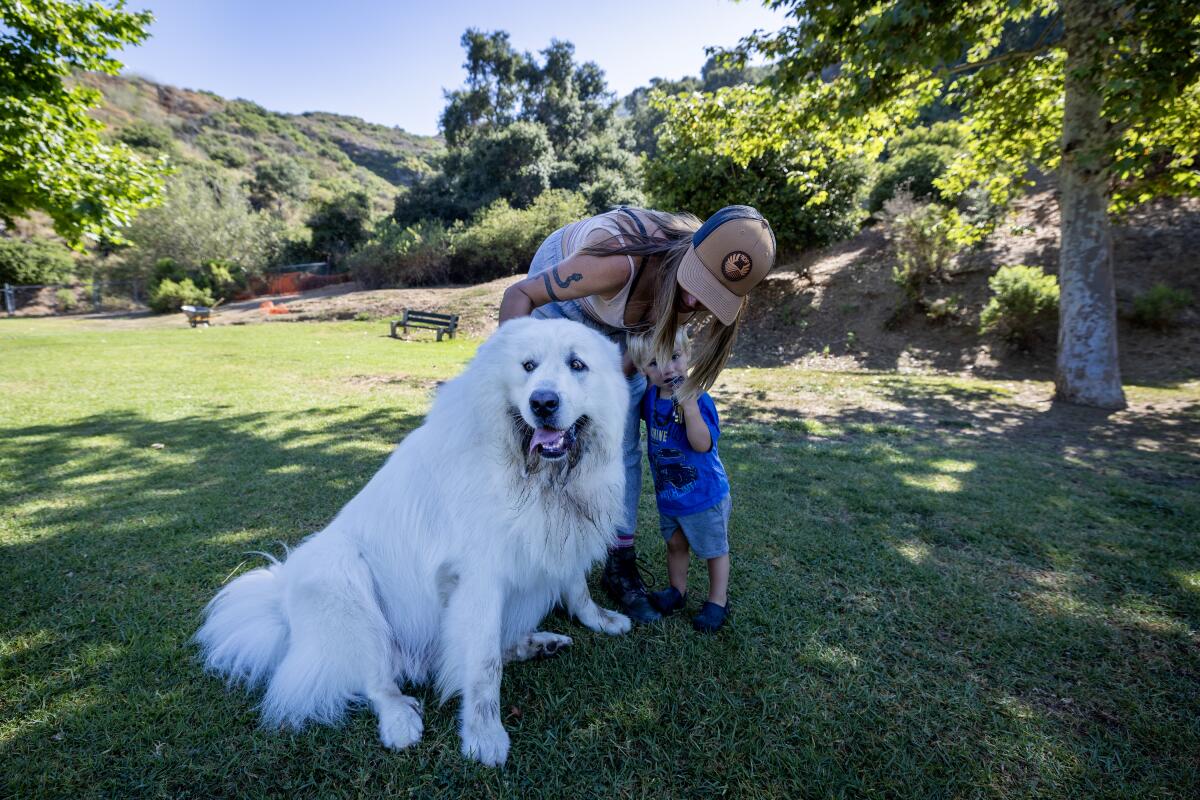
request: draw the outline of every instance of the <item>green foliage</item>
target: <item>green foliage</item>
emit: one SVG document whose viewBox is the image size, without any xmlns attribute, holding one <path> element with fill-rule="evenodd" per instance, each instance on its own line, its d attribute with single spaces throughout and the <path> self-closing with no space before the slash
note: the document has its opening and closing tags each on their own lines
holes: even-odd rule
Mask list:
<svg viewBox="0 0 1200 800">
<path fill-rule="evenodd" d="M 32 285 L 58 283 L 67 279 L 74 271 L 74 262 L 67 248 L 58 243 L 42 239 L 25 240 L 0 237 L 0 283 L 8 283 L 16 285 Z"/>
<path fill-rule="evenodd" d="M 566 148 L 562 148 L 551 181 L 552 188 L 579 192 L 587 199 L 589 212 L 596 213 L 621 205 L 645 206 L 645 197 L 640 189 L 640 169 L 638 160 L 630 148 L 632 143 L 625 129 L 615 125 L 603 131 L 593 133 L 569 144 Z"/>
<path fill-rule="evenodd" d="M 405 227 L 390 218 L 381 222 L 371 240 L 356 251 L 347 260 L 348 270 L 367 289 L 395 286 L 416 286 L 443 283 L 449 279 L 450 237 L 445 225 L 438 220 L 427 219 Z"/>
<path fill-rule="evenodd" d="M 541 195 L 527 209 L 514 209 L 502 198 L 478 213 L 468 225 L 459 228 L 454 232 L 450 279 L 456 282 L 477 283 L 508 275 L 520 274 L 526 271 L 538 247 L 549 234 L 566 224 L 586 216 L 588 212 L 586 199 L 582 195 L 564 190 L 550 190 Z"/>
<path fill-rule="evenodd" d="M 931 284 L 943 280 L 958 249 L 953 213 L 938 204 L 914 202 L 905 192 L 885 203 L 883 216 L 889 225 L 888 229 L 896 254 L 898 264 L 893 270 L 893 280 L 904 292 L 907 298 L 919 308 L 926 309 L 925 289 Z"/>
<path fill-rule="evenodd" d="M 165 259 L 174 260 L 185 275 L 198 276 L 206 262 L 222 259 L 250 274 L 259 273 L 276 258 L 282 244 L 282 224 L 266 215 L 254 213 L 249 206 L 245 191 L 239 182 L 217 175 L 206 174 L 192 169 L 184 169 L 169 178 L 162 204 L 141 213 L 126 233 L 135 246 L 122 256 L 136 273 L 149 274 Z"/>
<path fill-rule="evenodd" d="M 816 73 L 837 66 L 830 88 L 831 103 L 813 110 L 811 121 L 854 119 L 865 110 L 886 112 L 901 124 L 913 120 L 921 108 L 947 96 L 961 110 L 966 128 L 966 153 L 937 181 L 942 190 L 956 195 L 973 183 L 986 184 L 996 204 L 1003 205 L 1027 183 L 1031 165 L 1049 172 L 1057 167 L 1061 153 L 1067 40 L 1063 25 L 1086 26 L 1092 32 L 1080 41 L 1094 67 L 1089 76 L 1099 89 L 1104 135 L 1082 157 L 1113 182 L 1112 208 L 1119 210 L 1156 196 L 1196 192 L 1200 187 L 1196 156 L 1200 151 L 1200 13 L 1194 3 L 1151 2 L 1127 5 L 1105 0 L 1065 5 L 1055 0 L 959 0 L 952 2 L 901 0 L 870 4 L 823 0 L 779 0 L 796 22 L 776 32 L 758 33 L 744 39 L 734 55 L 736 61 L 756 52 L 777 60 L 776 84 L 787 90 L 802 89 Z"/>
<path fill-rule="evenodd" d="M 64 287 L 59 289 L 54 294 L 58 311 L 69 312 L 74 310 L 80 305 L 75 290 L 71 288 Z"/>
<path fill-rule="evenodd" d="M 704 218 L 726 205 L 747 204 L 756 207 L 770 222 L 783 251 L 823 245 L 854 233 L 862 217 L 858 201 L 865 178 L 863 162 L 845 142 L 832 135 L 815 136 L 787 127 L 796 119 L 767 88 L 741 86 L 721 89 L 714 94 L 670 97 L 656 94 L 654 101 L 665 114 L 656 155 L 645 164 L 645 181 L 654 203 L 665 208 L 684 208 Z M 763 136 L 769 130 L 788 130 L 786 136 Z"/>
<path fill-rule="evenodd" d="M 221 165 L 228 168 L 235 169 L 245 166 L 249 160 L 248 155 L 242 150 L 232 146 L 217 146 L 207 151 L 211 159 Z"/>
<path fill-rule="evenodd" d="M 73 244 L 90 234 L 119 240 L 119 230 L 141 208 L 153 202 L 159 190 L 162 165 L 145 164 L 124 143 L 105 144 L 101 138 L 102 125 L 90 117 L 87 110 L 99 103 L 100 93 L 81 85 L 67 85 L 70 76 L 86 69 L 114 75 L 121 65 L 108 52 L 143 41 L 152 18 L 149 12 L 132 13 L 95 2 L 69 2 L 65 0 L 40 0 L 34 3 L 0 3 L 0 220 L 10 224 L 35 208 L 50 216 L 58 233 Z"/>
<path fill-rule="evenodd" d="M 877 213 L 886 201 L 894 196 L 897 190 L 903 187 L 916 199 L 929 199 L 952 203 L 955 197 L 944 192 L 934 184 L 963 149 L 961 126 L 950 122 L 942 122 L 930 127 L 919 127 L 910 129 L 889 143 L 886 155 L 868 199 L 868 209 Z"/>
<path fill-rule="evenodd" d="M 633 139 L 633 152 L 651 157 L 656 156 L 658 135 L 656 129 L 665 119 L 665 112 L 650 101 L 653 94 L 665 95 L 690 94 L 694 92 L 713 92 L 720 88 L 745 84 L 759 84 L 770 74 L 770 68 L 745 66 L 731 67 L 722 64 L 716 56 L 710 56 L 703 66 L 700 78 L 690 76 L 677 80 L 669 80 L 656 77 L 650 80 L 649 85 L 637 88 L 622 100 Z"/>
<path fill-rule="evenodd" d="M 307 198 L 309 190 L 309 173 L 300 163 L 290 158 L 276 158 L 256 165 L 253 179 L 248 183 L 249 201 L 256 210 L 270 209 L 280 211 L 288 200 L 301 201 Z"/>
<path fill-rule="evenodd" d="M 228 297 L 248 284 L 248 277 L 243 269 L 227 261 L 217 259 L 205 261 L 198 267 L 187 269 L 171 258 L 162 258 L 155 265 L 147 285 L 152 296 L 160 285 L 168 282 L 176 286 L 171 290 L 178 292 L 178 285 L 187 282 L 197 289 L 211 292 L 217 296 Z"/>
<path fill-rule="evenodd" d="M 1137 325 L 1161 331 L 1169 330 L 1177 324 L 1179 314 L 1193 302 L 1192 293 L 1184 289 L 1174 289 L 1164 283 L 1158 283 L 1147 291 L 1134 298 L 1131 320 Z"/>
<path fill-rule="evenodd" d="M 996 333 L 1004 340 L 1023 349 L 1031 348 L 1041 328 L 1053 321 L 1059 302 L 1059 287 L 1055 276 L 1046 274 L 1036 267 L 1018 265 L 1001 267 L 988 283 L 993 295 L 981 314 L 981 333 Z"/>
<path fill-rule="evenodd" d="M 306 223 L 312 233 L 311 244 L 312 250 L 322 256 L 332 265 L 338 265 L 351 252 L 369 238 L 368 225 L 370 218 L 369 200 L 363 192 L 353 192 L 321 204 Z"/>
<path fill-rule="evenodd" d="M 456 199 L 466 208 L 473 209 L 488 205 L 498 198 L 506 199 L 514 206 L 524 208 L 550 187 L 551 175 L 554 169 L 554 151 L 545 127 L 538 122 L 518 121 L 502 128 L 482 131 L 472 137 L 466 145 L 449 153 L 443 165 L 444 170 L 451 183 L 450 189 Z"/>
<path fill-rule="evenodd" d="M 149 286 L 152 288 L 165 280 L 169 280 L 180 281 L 187 277 L 187 271 L 172 258 L 168 257 L 164 257 L 159 259 L 154 265 L 153 270 L 150 276 Z"/>
<path fill-rule="evenodd" d="M 168 278 L 163 280 L 150 292 L 148 303 L 151 309 L 158 313 L 167 313 L 179 311 L 183 305 L 212 306 L 215 301 L 210 291 L 196 286 L 190 278 L 186 278 L 179 282 Z"/>
<path fill-rule="evenodd" d="M 541 62 L 531 54 L 516 51 L 503 30 L 488 34 L 469 29 L 461 39 L 466 53 L 467 86 L 449 93 L 440 124 L 449 149 L 441 163 L 441 172 L 427 177 L 395 201 L 394 220 L 405 226 L 430 216 L 448 222 L 465 219 L 501 198 L 516 208 L 525 208 L 549 188 L 582 192 L 589 200 L 591 211 L 598 211 L 620 202 L 642 203 L 636 157 L 631 153 L 632 138 L 616 116 L 602 71 L 593 63 L 575 64 L 573 44 L 554 40 L 541 54 Z"/>
<path fill-rule="evenodd" d="M 196 283 L 203 288 L 211 289 L 215 294 L 226 296 L 246 286 L 247 282 L 245 272 L 238 266 L 222 259 L 207 260 L 202 266 L 201 280 Z"/>
<path fill-rule="evenodd" d="M 955 294 L 949 296 L 927 301 L 925 311 L 927 318 L 936 323 L 942 323 L 958 319 L 962 311 L 962 295 Z"/>
<path fill-rule="evenodd" d="M 143 120 L 137 120 L 119 130 L 116 137 L 120 141 L 136 149 L 151 151 L 171 152 L 174 148 L 174 140 L 170 130 Z"/>
</svg>

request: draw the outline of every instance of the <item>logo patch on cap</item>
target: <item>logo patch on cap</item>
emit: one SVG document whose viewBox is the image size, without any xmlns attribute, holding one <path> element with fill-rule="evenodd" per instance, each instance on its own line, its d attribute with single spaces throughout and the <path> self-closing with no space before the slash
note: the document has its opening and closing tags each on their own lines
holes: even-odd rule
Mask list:
<svg viewBox="0 0 1200 800">
<path fill-rule="evenodd" d="M 733 283 L 748 276 L 751 270 L 753 262 L 751 256 L 743 251 L 734 251 L 727 254 L 722 262 L 722 271 L 725 278 Z"/>
</svg>

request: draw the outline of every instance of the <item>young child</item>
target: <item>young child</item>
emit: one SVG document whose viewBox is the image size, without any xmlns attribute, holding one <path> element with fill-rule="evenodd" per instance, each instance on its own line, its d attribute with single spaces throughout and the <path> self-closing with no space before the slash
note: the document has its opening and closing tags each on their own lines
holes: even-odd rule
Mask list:
<svg viewBox="0 0 1200 800">
<path fill-rule="evenodd" d="M 729 482 L 716 448 L 719 434 L 717 411 L 707 392 L 696 398 L 678 401 L 673 392 L 685 379 L 688 367 L 688 339 L 682 327 L 678 332 L 671 360 L 663 365 L 657 362 L 650 336 L 629 336 L 628 352 L 633 364 L 645 373 L 650 384 L 642 401 L 641 414 L 646 425 L 649 457 L 660 517 L 660 530 L 667 542 L 669 587 L 650 595 L 650 603 L 664 616 L 685 607 L 690 550 L 707 560 L 710 586 L 708 598 L 693 621 L 693 627 L 700 632 L 716 632 L 725 621 L 729 570 L 728 524 L 731 506 Z"/>
</svg>

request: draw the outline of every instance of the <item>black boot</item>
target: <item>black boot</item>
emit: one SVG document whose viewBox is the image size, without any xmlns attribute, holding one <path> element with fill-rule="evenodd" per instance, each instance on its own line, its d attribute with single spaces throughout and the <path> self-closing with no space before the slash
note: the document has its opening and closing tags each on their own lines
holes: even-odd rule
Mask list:
<svg viewBox="0 0 1200 800">
<path fill-rule="evenodd" d="M 634 622 L 648 623 L 660 620 L 661 616 L 651 605 L 647 597 L 647 592 L 639 573 L 636 561 L 636 554 L 633 547 L 610 550 L 600 580 L 601 585 L 613 601 L 618 604 L 620 611 L 630 617 Z"/>
</svg>

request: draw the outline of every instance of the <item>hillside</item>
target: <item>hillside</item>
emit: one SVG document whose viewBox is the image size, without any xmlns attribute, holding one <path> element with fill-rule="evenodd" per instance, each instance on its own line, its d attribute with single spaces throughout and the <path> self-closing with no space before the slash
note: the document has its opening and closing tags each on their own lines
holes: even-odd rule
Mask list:
<svg viewBox="0 0 1200 800">
<path fill-rule="evenodd" d="M 259 161 L 290 159 L 305 169 L 311 181 L 310 200 L 324 200 L 352 190 L 365 190 L 378 212 L 390 211 L 398 188 L 409 185 L 420 175 L 430 170 L 431 161 L 443 149 L 440 140 L 342 115 L 320 112 L 288 114 L 269 111 L 248 100 L 228 100 L 210 92 L 177 88 L 138 77 L 91 74 L 80 75 L 81 82 L 102 92 L 104 103 L 93 115 L 107 125 L 111 135 L 150 155 L 165 152 L 175 161 L 192 162 L 248 179 Z"/>
</svg>

